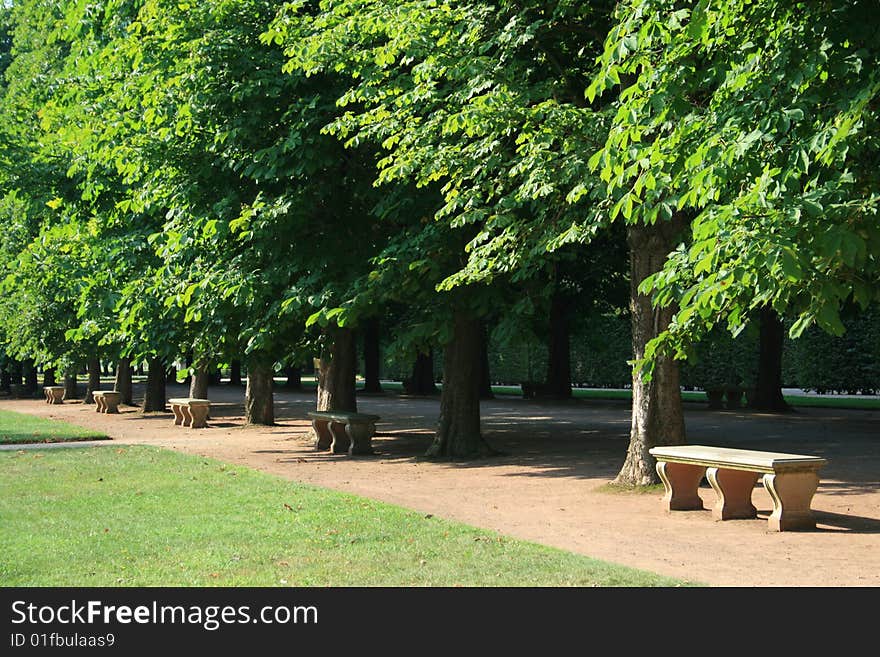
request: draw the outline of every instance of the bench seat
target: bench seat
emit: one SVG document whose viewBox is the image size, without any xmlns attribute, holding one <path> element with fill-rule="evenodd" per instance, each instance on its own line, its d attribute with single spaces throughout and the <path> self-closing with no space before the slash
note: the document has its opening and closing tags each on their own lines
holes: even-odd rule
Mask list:
<svg viewBox="0 0 880 657">
<path fill-rule="evenodd" d="M 170 406 L 175 419 L 174 424 L 181 426 L 193 428 L 202 428 L 206 427 L 210 408 L 210 401 L 207 399 L 195 398 L 174 398 L 167 400 Z"/>
<path fill-rule="evenodd" d="M 116 391 L 94 391 L 92 395 L 96 403 L 96 412 L 102 413 L 113 414 L 119 413 L 118 408 L 121 398 L 121 393 Z"/>
<path fill-rule="evenodd" d="M 811 508 L 811 502 L 819 483 L 818 470 L 827 463 L 825 459 L 814 456 L 697 445 L 652 447 L 648 452 L 657 459 L 657 471 L 665 487 L 664 505 L 667 511 L 702 509 L 703 504 L 697 490 L 704 474 L 717 495 L 712 517 L 718 520 L 757 517 L 757 511 L 751 501 L 752 491 L 759 477 L 773 500 L 773 510 L 768 520 L 770 531 L 779 531 L 816 528 Z"/>
<path fill-rule="evenodd" d="M 43 390 L 46 397 L 46 403 L 51 404 L 63 404 L 64 394 L 65 390 L 64 386 L 44 386 Z"/>
<path fill-rule="evenodd" d="M 375 431 L 375 424 L 381 416 L 353 412 L 337 411 L 312 411 L 307 414 L 312 421 L 312 425 L 315 435 L 315 450 L 330 450 L 333 454 L 365 455 L 374 454 L 371 441 Z"/>
</svg>

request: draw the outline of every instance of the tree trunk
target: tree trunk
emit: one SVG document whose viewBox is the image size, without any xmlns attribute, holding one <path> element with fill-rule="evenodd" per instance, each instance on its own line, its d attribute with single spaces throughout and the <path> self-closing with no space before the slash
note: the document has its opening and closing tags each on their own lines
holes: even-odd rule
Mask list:
<svg viewBox="0 0 880 657">
<path fill-rule="evenodd" d="M 101 366 L 100 360 L 97 358 L 90 358 L 88 361 L 88 373 L 87 386 L 84 399 L 84 404 L 91 404 L 95 403 L 93 392 L 100 390 Z"/>
<path fill-rule="evenodd" d="M 494 399 L 494 394 L 492 390 L 491 377 L 489 362 L 489 335 L 488 330 L 485 324 L 481 322 L 480 335 L 480 352 L 479 359 L 480 367 L 478 375 L 479 387 L 479 395 L 480 399 Z"/>
<path fill-rule="evenodd" d="M 375 318 L 369 320 L 365 323 L 363 339 L 364 341 L 364 392 L 373 393 L 381 393 L 382 389 L 380 381 L 380 333 L 379 320 Z"/>
<path fill-rule="evenodd" d="M 648 450 L 654 446 L 683 444 L 685 440 L 685 429 L 679 381 L 678 363 L 671 357 L 661 356 L 656 361 L 650 381 L 646 380 L 642 372 L 633 374 L 632 420 L 630 442 L 626 459 L 614 483 L 625 485 L 645 485 L 659 482 L 659 478 L 655 470 L 656 462 Z M 628 241 L 630 254 L 632 339 L 634 359 L 643 358 L 647 343 L 667 328 L 674 312 L 674 308 L 653 308 L 650 296 L 639 293 L 638 285 L 649 275 L 661 269 L 669 252 L 673 249 L 685 224 L 681 221 L 672 221 L 648 226 L 636 225 L 628 226 Z"/>
<path fill-rule="evenodd" d="M 219 368 L 214 367 L 209 368 L 207 377 L 208 381 L 208 386 L 216 386 L 221 384 L 221 373 Z"/>
<path fill-rule="evenodd" d="M 561 293 L 554 291 L 551 299 L 549 333 L 549 346 L 546 391 L 549 396 L 558 399 L 567 399 L 572 397 L 570 354 L 570 325 L 568 311 L 568 303 Z"/>
<path fill-rule="evenodd" d="M 0 371 L 0 391 L 9 394 L 11 391 L 12 380 L 11 365 L 11 361 L 7 361 L 6 365 L 4 365 Z"/>
<path fill-rule="evenodd" d="M 357 361 L 356 346 L 353 332 L 349 329 L 333 326 L 325 329 L 327 343 L 321 355 L 318 371 L 317 411 L 357 411 L 356 388 L 356 365 Z"/>
<path fill-rule="evenodd" d="M 120 393 L 120 404 L 128 405 L 132 405 L 133 401 L 132 390 L 132 370 L 129 358 L 120 358 L 116 367 L 116 373 L 114 385 L 114 390 Z"/>
<path fill-rule="evenodd" d="M 50 367 L 46 367 L 43 372 L 43 387 L 57 386 L 57 382 L 55 369 Z"/>
<path fill-rule="evenodd" d="M 165 375 L 165 379 L 166 383 L 177 383 L 177 366 L 173 363 L 167 366 Z"/>
<path fill-rule="evenodd" d="M 158 411 L 165 411 L 166 407 L 166 376 L 167 372 L 163 360 L 159 358 L 150 358 L 148 365 L 148 369 L 146 386 L 143 407 L 143 412 Z"/>
<path fill-rule="evenodd" d="M 64 395 L 64 399 L 67 400 L 77 399 L 79 395 L 77 381 L 76 368 L 70 368 L 65 372 L 64 379 L 64 384 L 65 390 Z"/>
<path fill-rule="evenodd" d="M 22 361 L 22 371 L 24 382 L 21 392 L 23 397 L 35 397 L 38 387 L 38 377 L 35 365 L 33 359 L 26 359 Z"/>
<path fill-rule="evenodd" d="M 764 306 L 760 312 L 760 326 L 758 371 L 754 396 L 751 403 L 751 407 L 757 410 L 783 412 L 791 410 L 784 398 L 782 392 L 782 365 L 783 345 L 785 334 L 784 325 L 775 310 L 770 306 Z"/>
<path fill-rule="evenodd" d="M 407 394 L 418 395 L 434 395 L 439 392 L 434 380 L 434 363 L 433 350 L 428 350 L 427 353 L 418 352 L 414 363 L 412 375 L 410 379 L 404 382 L 404 389 Z"/>
<path fill-rule="evenodd" d="M 273 377 L 274 373 L 273 362 L 263 354 L 253 354 L 249 360 L 247 370 L 247 382 L 245 394 L 245 415 L 247 424 L 274 425 Z"/>
<path fill-rule="evenodd" d="M 208 399 L 208 389 L 210 376 L 209 373 L 209 364 L 206 362 L 199 362 L 194 369 L 194 373 L 190 378 L 189 397 L 193 398 L 204 399 Z"/>
<path fill-rule="evenodd" d="M 302 369 L 298 366 L 286 366 L 285 371 L 287 379 L 284 386 L 289 389 L 298 390 L 302 390 Z"/>
<path fill-rule="evenodd" d="M 482 437 L 480 427 L 480 372 L 481 345 L 484 333 L 482 323 L 458 311 L 455 315 L 452 341 L 445 347 L 443 383 L 441 395 L 439 426 L 433 442 L 426 455 L 430 457 L 471 458 L 491 454 L 492 450 Z"/>
<path fill-rule="evenodd" d="M 241 360 L 232 360 L 230 364 L 230 378 L 229 385 L 236 386 L 242 386 L 241 365 Z"/>
</svg>

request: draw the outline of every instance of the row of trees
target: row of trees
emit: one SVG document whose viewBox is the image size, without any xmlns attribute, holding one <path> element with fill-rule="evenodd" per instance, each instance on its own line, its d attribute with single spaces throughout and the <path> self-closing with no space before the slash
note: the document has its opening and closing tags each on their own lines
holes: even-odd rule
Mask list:
<svg viewBox="0 0 880 657">
<path fill-rule="evenodd" d="M 241 358 L 247 363 L 246 413 L 251 422 L 272 423 L 272 364 L 295 363 L 320 352 L 318 408 L 355 410 L 355 332 L 375 332 L 379 318 L 399 349 L 424 354 L 442 344 L 444 381 L 438 430 L 429 455 L 467 457 L 492 452 L 480 433 L 479 399 L 486 324 L 511 331 L 542 316 L 552 325 L 550 354 L 566 352 L 566 320 L 575 304 L 614 304 L 614 291 L 628 281 L 635 369 L 631 444 L 618 481 L 638 484 L 655 480 L 649 447 L 685 441 L 677 363 L 703 335 L 720 323 L 735 332 L 756 318 L 792 317 L 794 336 L 815 322 L 832 333 L 842 331 L 838 313 L 847 305 L 866 307 L 877 300 L 878 102 L 876 15 L 871 2 L 757 3 L 661 2 L 365 0 L 271 2 L 267 0 L 105 0 L 96 2 L 25 0 L 0 5 L 0 230 L 4 236 L 0 262 L 7 273 L 0 305 L 1 341 L 7 354 L 65 371 L 101 359 L 150 363 L 145 410 L 164 406 L 163 374 L 167 361 L 186 353 L 195 381 L 204 381 L 211 363 Z"/>
</svg>

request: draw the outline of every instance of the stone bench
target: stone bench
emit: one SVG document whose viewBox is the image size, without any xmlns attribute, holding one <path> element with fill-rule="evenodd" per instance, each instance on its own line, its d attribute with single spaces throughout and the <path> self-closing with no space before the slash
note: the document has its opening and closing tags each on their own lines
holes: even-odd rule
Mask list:
<svg viewBox="0 0 880 657">
<path fill-rule="evenodd" d="M 316 436 L 315 450 L 330 450 L 333 454 L 366 455 L 373 454 L 371 442 L 372 438 L 375 433 L 375 423 L 381 418 L 376 415 L 339 411 L 316 411 L 308 413 Z"/>
<path fill-rule="evenodd" d="M 186 427 L 195 428 L 202 428 L 207 426 L 206 422 L 209 414 L 210 406 L 210 401 L 206 399 L 192 398 L 175 398 L 168 400 L 175 419 L 174 424 Z"/>
<path fill-rule="evenodd" d="M 114 391 L 94 391 L 92 394 L 96 404 L 96 412 L 103 413 L 114 414 L 119 413 L 118 406 L 121 400 L 121 393 Z"/>
<path fill-rule="evenodd" d="M 63 403 L 65 388 L 62 386 L 46 386 L 43 388 L 46 399 L 46 403 L 51 404 L 61 404 Z"/>
<path fill-rule="evenodd" d="M 703 505 L 697 491 L 704 473 L 717 496 L 712 516 L 717 520 L 757 517 L 757 511 L 751 501 L 752 492 L 759 475 L 773 502 L 773 510 L 768 520 L 769 530 L 776 531 L 816 528 L 811 508 L 811 502 L 819 482 L 818 470 L 827 462 L 822 457 L 695 445 L 654 447 L 648 451 L 657 459 L 657 471 L 665 487 L 664 505 L 667 511 L 701 509 Z"/>
</svg>

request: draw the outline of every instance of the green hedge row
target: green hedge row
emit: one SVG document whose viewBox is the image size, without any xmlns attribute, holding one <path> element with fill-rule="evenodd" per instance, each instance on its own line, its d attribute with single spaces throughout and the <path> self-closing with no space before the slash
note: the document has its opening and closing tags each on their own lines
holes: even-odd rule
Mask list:
<svg viewBox="0 0 880 657">
<path fill-rule="evenodd" d="M 797 340 L 785 339 L 783 358 L 783 386 L 812 391 L 873 394 L 880 390 L 880 312 L 875 310 L 843 320 L 848 332 L 843 337 L 835 337 L 813 327 Z M 571 339 L 572 384 L 578 387 L 623 388 L 631 385 L 629 361 L 632 357 L 629 318 L 626 314 L 583 317 L 575 326 Z M 682 365 L 681 380 L 683 387 L 699 389 L 725 385 L 753 386 L 757 374 L 759 342 L 756 326 L 734 339 L 728 332 L 717 331 L 695 348 L 696 358 Z M 515 385 L 530 381 L 543 382 L 546 377 L 548 353 L 546 344 L 533 337 L 502 342 L 493 336 L 490 340 L 489 358 L 492 383 L 502 385 Z M 412 363 L 386 358 L 383 364 L 382 378 L 402 380 L 410 375 Z M 434 367 L 437 381 L 442 377 L 442 351 L 436 351 Z"/>
</svg>

